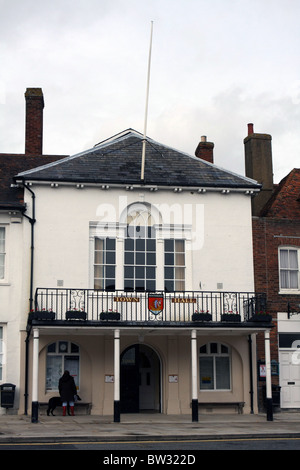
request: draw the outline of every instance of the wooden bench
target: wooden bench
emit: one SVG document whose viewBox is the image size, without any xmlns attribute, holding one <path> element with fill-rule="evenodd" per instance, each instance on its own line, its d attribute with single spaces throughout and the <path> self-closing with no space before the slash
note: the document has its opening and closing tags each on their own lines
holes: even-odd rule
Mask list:
<svg viewBox="0 0 300 470">
<path fill-rule="evenodd" d="M 235 407 L 236 410 L 237 408 L 238 414 L 243 414 L 243 408 L 245 404 L 245 402 L 198 402 L 198 407 L 205 407 L 208 409 L 214 408 L 217 407 Z"/>
<path fill-rule="evenodd" d="M 76 401 L 74 407 L 75 416 L 77 411 L 79 411 L 78 415 L 79 414 L 84 414 L 83 412 L 85 409 L 85 414 L 90 415 L 91 413 L 92 403 L 85 402 L 81 401 Z M 48 408 L 48 402 L 39 402 L 39 409 L 46 413 Z M 62 415 L 62 406 L 59 406 L 55 408 L 54 413 L 56 415 Z"/>
</svg>

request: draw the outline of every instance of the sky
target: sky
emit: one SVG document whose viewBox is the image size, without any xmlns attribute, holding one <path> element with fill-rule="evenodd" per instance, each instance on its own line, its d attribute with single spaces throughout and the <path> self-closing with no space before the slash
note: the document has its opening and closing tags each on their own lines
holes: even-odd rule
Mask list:
<svg viewBox="0 0 300 470">
<path fill-rule="evenodd" d="M 272 135 L 274 183 L 277 183 L 294 168 L 300 168 L 300 0 L 33 0 L 0 0 L 0 153 L 23 153 L 25 146 L 25 88 L 42 88 L 45 100 L 43 154 L 74 155 L 129 127 L 144 133 L 146 95 L 151 25 L 153 29 L 147 121 L 147 135 L 156 141 L 193 155 L 202 135 L 214 144 L 214 164 L 244 176 L 244 139 L 247 135 L 247 123 L 254 123 L 254 132 Z"/>
</svg>

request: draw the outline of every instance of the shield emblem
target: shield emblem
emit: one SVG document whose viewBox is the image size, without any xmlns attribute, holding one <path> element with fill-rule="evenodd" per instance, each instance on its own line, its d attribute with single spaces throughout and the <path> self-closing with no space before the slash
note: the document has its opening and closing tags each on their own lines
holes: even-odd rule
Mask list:
<svg viewBox="0 0 300 470">
<path fill-rule="evenodd" d="M 162 312 L 164 307 L 164 300 L 162 296 L 149 296 L 148 299 L 148 307 L 149 311 L 155 315 L 156 315 Z"/>
</svg>

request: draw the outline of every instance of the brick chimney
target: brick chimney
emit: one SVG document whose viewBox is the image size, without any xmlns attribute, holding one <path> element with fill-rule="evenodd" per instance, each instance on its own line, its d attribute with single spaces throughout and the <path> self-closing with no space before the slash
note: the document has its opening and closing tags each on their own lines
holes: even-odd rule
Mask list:
<svg viewBox="0 0 300 470">
<path fill-rule="evenodd" d="M 211 163 L 214 163 L 213 158 L 213 153 L 214 143 L 211 142 L 207 142 L 207 140 L 206 136 L 202 136 L 200 141 L 196 149 L 195 153 L 196 157 L 197 157 Z"/>
<path fill-rule="evenodd" d="M 246 176 L 255 180 L 263 186 L 260 192 L 252 201 L 252 214 L 258 216 L 260 211 L 272 195 L 273 189 L 273 178 L 272 155 L 271 141 L 272 139 L 271 135 L 267 134 L 260 134 L 254 133 L 254 127 L 252 123 L 248 124 L 248 136 L 244 139 L 245 153 L 245 172 Z"/>
<path fill-rule="evenodd" d="M 41 88 L 27 88 L 25 93 L 26 107 L 26 113 L 25 146 L 25 154 L 38 155 L 42 155 L 43 131 L 43 112 L 44 104 L 43 93 Z"/>
</svg>

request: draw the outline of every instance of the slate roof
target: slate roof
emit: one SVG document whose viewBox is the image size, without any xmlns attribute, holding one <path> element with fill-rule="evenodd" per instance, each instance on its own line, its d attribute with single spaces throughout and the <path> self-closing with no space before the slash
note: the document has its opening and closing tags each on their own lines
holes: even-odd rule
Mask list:
<svg viewBox="0 0 300 470">
<path fill-rule="evenodd" d="M 200 159 L 159 143 L 147 137 L 145 163 L 144 181 L 141 181 L 141 170 L 143 135 L 131 128 L 98 144 L 91 149 L 35 169 L 19 173 L 17 179 L 23 179 L 33 181 L 69 182 L 107 184 L 121 184 L 132 185 L 139 184 L 163 186 L 202 187 L 225 187 L 255 189 L 259 189 L 260 185 L 256 181 L 240 176 Z"/>
<path fill-rule="evenodd" d="M 38 166 L 47 164 L 62 158 L 66 156 L 50 155 L 38 155 L 34 156 L 23 154 L 14 154 L 0 153 L 0 209 L 15 210 L 24 210 L 24 190 L 21 188 L 15 188 L 10 185 L 14 183 L 14 177 L 21 171 L 32 169 Z"/>
</svg>

